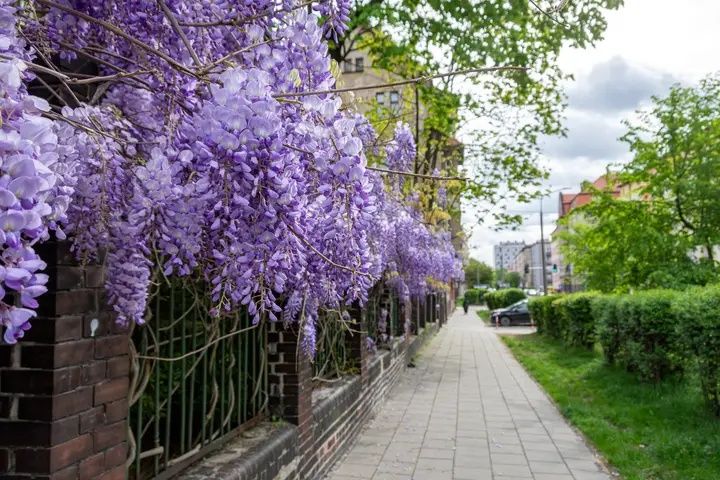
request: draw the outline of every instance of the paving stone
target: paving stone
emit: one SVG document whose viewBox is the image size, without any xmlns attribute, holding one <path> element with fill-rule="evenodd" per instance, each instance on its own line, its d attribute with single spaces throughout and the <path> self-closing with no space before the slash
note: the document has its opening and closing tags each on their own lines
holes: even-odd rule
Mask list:
<svg viewBox="0 0 720 480">
<path fill-rule="evenodd" d="M 583 439 L 570 427 L 547 396 L 512 356 L 493 331 L 478 321 L 473 309 L 465 316 L 460 309 L 416 358 L 417 368 L 406 370 L 393 388 L 387 401 L 347 455 L 327 478 L 334 480 L 612 480 L 611 476 L 601 470 Z"/>
<path fill-rule="evenodd" d="M 498 465 L 493 463 L 492 469 L 494 476 L 499 477 L 520 477 L 527 476 L 532 477 L 532 473 L 527 465 Z"/>
<path fill-rule="evenodd" d="M 492 470 L 489 468 L 455 468 L 453 472 L 453 476 L 454 480 L 492 480 Z"/>
<path fill-rule="evenodd" d="M 382 461 L 377 467 L 377 473 L 387 473 L 402 474 L 411 475 L 415 468 L 415 462 L 408 463 L 398 462 L 394 462 Z"/>
<path fill-rule="evenodd" d="M 544 462 L 530 461 L 530 468 L 533 474 L 571 474 L 564 462 Z"/>
<path fill-rule="evenodd" d="M 523 454 L 503 453 L 499 454 L 491 453 L 491 460 L 494 465 L 512 465 L 527 466 L 529 462 Z"/>
<path fill-rule="evenodd" d="M 377 473 L 372 478 L 372 480 L 412 480 L 412 476 L 410 475 L 399 474 L 389 473 Z"/>
</svg>

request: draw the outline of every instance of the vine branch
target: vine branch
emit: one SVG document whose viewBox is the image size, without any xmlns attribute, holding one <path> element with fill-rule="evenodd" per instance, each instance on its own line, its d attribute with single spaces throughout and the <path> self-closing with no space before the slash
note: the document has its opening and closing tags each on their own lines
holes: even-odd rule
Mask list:
<svg viewBox="0 0 720 480">
<path fill-rule="evenodd" d="M 303 96 L 317 95 L 350 92 L 407 85 L 423 83 L 434 79 L 460 75 L 468 75 L 478 73 L 489 73 L 503 71 L 527 71 L 527 67 L 509 66 L 500 66 L 496 67 L 485 67 L 468 69 L 423 76 L 412 79 L 363 86 L 301 92 L 286 92 L 273 95 L 274 98 L 298 97 Z"/>
</svg>

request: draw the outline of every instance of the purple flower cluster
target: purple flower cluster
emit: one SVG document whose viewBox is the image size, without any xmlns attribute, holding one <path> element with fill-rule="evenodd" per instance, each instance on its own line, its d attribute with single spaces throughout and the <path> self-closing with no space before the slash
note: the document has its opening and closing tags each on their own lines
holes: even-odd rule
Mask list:
<svg viewBox="0 0 720 480">
<path fill-rule="evenodd" d="M 30 327 L 30 319 L 35 316 L 34 308 L 38 306 L 36 298 L 45 292 L 48 276 L 42 272 L 46 266 L 33 249 L 34 244 L 48 239 L 53 229 L 60 238 L 64 236 L 58 225 L 65 220 L 72 189 L 64 184 L 63 176 L 56 173 L 63 150 L 59 145 L 53 122 L 42 115 L 50 109 L 47 101 L 29 95 L 24 84 L 33 78 L 28 72 L 26 61 L 30 58 L 23 41 L 16 34 L 16 10 L 12 1 L 0 0 L 0 246 L 0 325 L 4 326 L 4 342 L 15 343 Z"/>
<path fill-rule="evenodd" d="M 314 10 L 320 13 L 325 19 L 324 27 L 327 38 L 331 38 L 337 43 L 341 35 L 347 30 L 350 19 L 350 12 L 352 0 L 321 0 L 313 6 Z"/>
<path fill-rule="evenodd" d="M 61 239 L 67 230 L 78 259 L 91 260 L 106 252 L 108 298 L 120 323 L 144 322 L 151 283 L 173 276 L 193 276 L 210 285 L 214 315 L 225 315 L 244 305 L 256 321 L 301 321 L 305 350 L 314 352 L 317 310 L 365 301 L 375 282 L 387 280 L 403 299 L 428 291 L 435 282 L 450 282 L 458 273 L 457 259 L 447 234 L 425 226 L 419 213 L 376 173 L 367 169 L 365 151 L 376 146 L 376 135 L 366 118 L 343 108 L 338 95 L 322 94 L 287 98 L 279 94 L 333 89 L 334 83 L 325 35 L 339 35 L 346 27 L 350 5 L 346 0 L 319 1 L 314 8 L 321 15 L 271 0 L 165 0 L 170 15 L 155 1 L 124 2 L 65 0 L 61 4 L 119 28 L 143 46 L 65 10 L 53 7 L 35 23 L 26 20 L 21 28 L 32 45 L 25 45 L 17 34 L 15 2 L 0 0 L 0 219 L 2 247 L 0 321 L 5 328 L 5 342 L 13 342 L 25 332 L 48 277 L 32 246 L 49 238 L 51 230 Z M 50 120 L 48 102 L 29 96 L 24 85 L 32 79 L 25 64 L 41 48 L 70 60 L 83 50 L 100 59 L 101 74 L 135 73 L 121 82 L 111 83 L 98 104 L 62 109 L 63 120 Z M 410 128 L 400 124 L 385 152 L 387 168 L 409 171 L 416 153 Z M 239 28 L 232 23 L 250 18 Z"/>
</svg>

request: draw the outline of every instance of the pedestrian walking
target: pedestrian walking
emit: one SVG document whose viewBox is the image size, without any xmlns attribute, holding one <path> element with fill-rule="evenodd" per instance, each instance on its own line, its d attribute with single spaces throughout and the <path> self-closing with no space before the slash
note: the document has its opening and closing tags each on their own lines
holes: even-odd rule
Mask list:
<svg viewBox="0 0 720 480">
<path fill-rule="evenodd" d="M 469 313 L 468 312 L 469 306 L 469 302 L 466 296 L 463 299 L 463 309 L 465 314 Z"/>
</svg>

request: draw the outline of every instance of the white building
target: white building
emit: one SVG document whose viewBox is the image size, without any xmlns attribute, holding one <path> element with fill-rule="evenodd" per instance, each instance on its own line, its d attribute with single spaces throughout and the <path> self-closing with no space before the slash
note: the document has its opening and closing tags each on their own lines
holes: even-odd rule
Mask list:
<svg viewBox="0 0 720 480">
<path fill-rule="evenodd" d="M 508 270 L 515 258 L 526 245 L 524 242 L 503 242 L 494 246 L 494 266 L 496 270 Z"/>
</svg>

